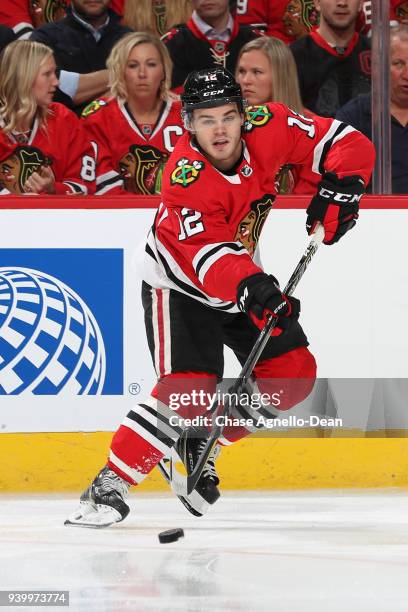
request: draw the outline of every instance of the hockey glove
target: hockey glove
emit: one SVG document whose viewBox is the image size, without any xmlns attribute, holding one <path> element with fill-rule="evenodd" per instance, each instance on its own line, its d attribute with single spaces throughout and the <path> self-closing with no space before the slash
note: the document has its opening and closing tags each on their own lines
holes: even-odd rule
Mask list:
<svg viewBox="0 0 408 612">
<path fill-rule="evenodd" d="M 325 173 L 322 180 L 318 185 L 318 189 L 317 193 L 313 198 L 307 210 L 306 228 L 310 236 L 314 231 L 318 221 L 323 225 L 325 232 L 324 244 L 333 244 L 338 241 L 341 237 L 355 225 L 358 217 L 359 202 L 365 190 L 363 179 L 357 175 L 350 176 L 339 179 L 335 173 Z"/>
<path fill-rule="evenodd" d="M 263 328 L 269 315 L 279 317 L 278 325 L 281 329 L 287 327 L 289 323 L 289 319 L 297 319 L 300 312 L 300 302 L 296 298 L 285 296 L 279 289 L 277 280 L 271 275 L 264 273 L 257 273 L 242 280 L 238 286 L 237 293 L 237 303 L 240 310 L 248 314 L 253 323 L 260 329 Z"/>
</svg>

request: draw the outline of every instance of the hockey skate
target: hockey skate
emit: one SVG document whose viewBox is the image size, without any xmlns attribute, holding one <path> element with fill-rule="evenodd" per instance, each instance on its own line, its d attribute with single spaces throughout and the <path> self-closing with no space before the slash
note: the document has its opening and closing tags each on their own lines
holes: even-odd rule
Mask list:
<svg viewBox="0 0 408 612">
<path fill-rule="evenodd" d="M 214 504 L 221 495 L 217 487 L 219 483 L 219 479 L 215 469 L 215 461 L 220 452 L 220 447 L 216 445 L 207 460 L 201 476 L 196 485 L 194 491 L 187 496 L 180 496 L 180 491 L 177 490 L 177 474 L 173 468 L 171 475 L 172 481 L 172 486 L 179 498 L 189 511 L 198 516 L 204 514 L 210 505 Z M 208 432 L 205 428 L 197 427 L 189 427 L 182 434 L 176 444 L 174 461 L 180 458 L 188 474 L 192 472 L 198 460 L 206 445 L 208 436 Z M 190 503 L 188 505 L 183 501 L 182 497 Z"/>
<path fill-rule="evenodd" d="M 80 498 L 80 503 L 79 507 L 75 513 L 68 517 L 64 524 L 68 525 L 95 528 L 101 528 L 106 527 L 114 523 L 124 520 L 129 513 L 129 508 L 124 500 L 127 496 L 130 485 L 113 471 L 109 467 L 105 466 L 99 473 L 91 484 L 83 493 Z"/>
</svg>

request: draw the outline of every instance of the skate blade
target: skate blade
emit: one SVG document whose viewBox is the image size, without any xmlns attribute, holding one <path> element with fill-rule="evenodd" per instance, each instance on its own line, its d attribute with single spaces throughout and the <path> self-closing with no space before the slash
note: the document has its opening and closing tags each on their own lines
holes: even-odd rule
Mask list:
<svg viewBox="0 0 408 612">
<path fill-rule="evenodd" d="M 121 521 L 123 518 L 118 511 L 109 506 L 97 504 L 92 504 L 88 502 L 81 502 L 77 511 L 65 520 L 64 525 L 69 526 L 95 528 L 95 529 L 108 527 L 113 524 Z"/>
</svg>

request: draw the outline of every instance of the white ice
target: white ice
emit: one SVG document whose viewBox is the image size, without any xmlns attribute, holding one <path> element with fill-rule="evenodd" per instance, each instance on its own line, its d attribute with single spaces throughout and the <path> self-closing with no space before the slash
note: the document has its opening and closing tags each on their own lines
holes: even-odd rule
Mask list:
<svg viewBox="0 0 408 612">
<path fill-rule="evenodd" d="M 395 490 L 381 491 L 277 492 L 271 493 L 225 494 L 204 518 L 195 518 L 171 495 L 131 495 L 131 513 L 125 521 L 110 528 L 99 530 L 63 526 L 63 521 L 76 505 L 74 496 L 0 496 L 0 589 L 49 589 L 70 591 L 70 608 L 48 608 L 55 610 L 110 612 L 157 610 L 198 612 L 226 610 L 230 611 L 323 612 L 393 612 L 408 609 L 408 492 Z M 176 526 L 184 529 L 186 537 L 173 544 L 159 544 L 157 533 Z"/>
</svg>

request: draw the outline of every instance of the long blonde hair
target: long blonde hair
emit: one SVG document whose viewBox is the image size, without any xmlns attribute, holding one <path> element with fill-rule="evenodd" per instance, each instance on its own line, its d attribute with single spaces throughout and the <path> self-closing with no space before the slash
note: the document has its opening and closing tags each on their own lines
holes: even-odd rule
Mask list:
<svg viewBox="0 0 408 612">
<path fill-rule="evenodd" d="M 133 48 L 141 44 L 152 44 L 157 50 L 160 56 L 165 76 L 160 88 L 160 98 L 165 101 L 167 100 L 171 84 L 172 70 L 172 62 L 167 48 L 156 35 L 146 32 L 133 32 L 124 36 L 114 45 L 107 61 L 107 65 L 109 78 L 109 84 L 112 96 L 119 98 L 125 101 L 129 98 L 125 80 L 125 69 L 128 58 Z"/>
<path fill-rule="evenodd" d="M 272 73 L 272 90 L 270 94 L 270 99 L 261 102 L 279 102 L 284 104 L 299 113 L 303 113 L 303 106 L 301 98 L 296 64 L 292 53 L 287 45 L 277 38 L 264 36 L 253 40 L 245 44 L 241 49 L 236 63 L 237 69 L 241 58 L 244 53 L 256 50 L 262 51 L 268 59 Z"/>
<path fill-rule="evenodd" d="M 52 50 L 44 44 L 27 40 L 18 40 L 9 44 L 2 52 L 0 66 L 0 116 L 4 122 L 3 131 L 9 133 L 21 127 L 27 119 L 31 120 L 36 115 L 40 123 L 40 127 L 45 128 L 47 116 L 49 112 L 48 108 L 38 106 L 33 93 L 34 82 L 43 63 L 53 56 Z"/>
<path fill-rule="evenodd" d="M 165 10 L 163 14 L 159 14 L 155 11 L 154 2 L 151 0 L 126 0 L 124 12 L 124 24 L 136 31 L 147 31 L 161 36 L 175 25 L 187 22 L 192 13 L 192 9 L 190 0 L 168 0 L 160 5 L 165 6 Z"/>
</svg>

